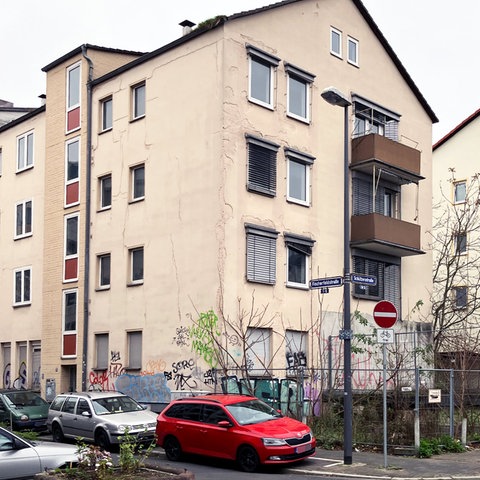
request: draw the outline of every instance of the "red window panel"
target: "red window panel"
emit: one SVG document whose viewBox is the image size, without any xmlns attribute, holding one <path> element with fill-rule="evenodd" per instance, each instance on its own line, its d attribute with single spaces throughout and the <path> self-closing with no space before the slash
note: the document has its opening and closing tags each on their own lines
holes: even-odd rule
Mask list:
<svg viewBox="0 0 480 480">
<path fill-rule="evenodd" d="M 71 131 L 80 127 L 80 107 L 70 110 L 67 114 L 67 131 Z"/>
<path fill-rule="evenodd" d="M 74 204 L 79 202 L 79 181 L 66 185 L 66 205 Z"/>
<path fill-rule="evenodd" d="M 73 258 L 65 260 L 65 280 L 73 280 L 78 278 L 78 258 L 76 257 L 77 258 Z"/>
<path fill-rule="evenodd" d="M 64 334 L 63 337 L 63 355 L 76 355 L 76 343 L 77 335 L 75 334 Z"/>
</svg>

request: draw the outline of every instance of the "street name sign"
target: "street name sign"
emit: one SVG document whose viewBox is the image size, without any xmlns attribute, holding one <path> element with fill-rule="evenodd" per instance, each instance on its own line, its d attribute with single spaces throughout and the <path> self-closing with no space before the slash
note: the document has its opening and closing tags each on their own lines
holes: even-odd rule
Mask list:
<svg viewBox="0 0 480 480">
<path fill-rule="evenodd" d="M 315 279 L 310 280 L 310 288 L 313 289 L 320 288 L 339 287 L 343 285 L 343 279 L 340 275 L 336 277 L 330 277 Z"/>
<path fill-rule="evenodd" d="M 350 281 L 353 283 L 357 284 L 374 286 L 377 285 L 377 278 L 374 276 L 367 275 L 354 273 L 350 273 Z"/>
</svg>

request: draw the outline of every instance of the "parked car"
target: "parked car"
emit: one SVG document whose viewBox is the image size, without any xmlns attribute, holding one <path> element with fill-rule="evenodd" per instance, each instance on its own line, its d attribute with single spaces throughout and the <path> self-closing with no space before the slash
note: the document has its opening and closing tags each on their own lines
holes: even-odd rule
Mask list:
<svg viewBox="0 0 480 480">
<path fill-rule="evenodd" d="M 11 480 L 23 478 L 30 478 L 39 473 L 49 470 L 60 469 L 77 466 L 78 462 L 77 447 L 73 445 L 60 445 L 49 442 L 30 442 L 1 427 L 0 428 L 0 480 Z"/>
<path fill-rule="evenodd" d="M 68 393 L 57 395 L 49 407 L 47 426 L 53 437 L 54 441 L 61 442 L 66 438 L 74 439 L 80 437 L 86 441 L 89 441 L 106 450 L 110 450 L 112 445 L 120 443 L 127 434 L 140 443 L 150 443 L 154 442 L 157 415 L 128 396 L 117 392 L 82 392 L 78 393 Z"/>
<path fill-rule="evenodd" d="M 262 464 L 285 464 L 295 462 L 315 454 L 316 442 L 309 427 L 300 421 L 284 416 L 264 402 L 255 397 L 244 395 L 209 395 L 178 399 L 171 402 L 158 416 L 156 432 L 158 445 L 164 448 L 167 458 L 171 461 L 178 461 L 184 452 L 228 459 L 236 461 L 243 471 L 253 472 Z"/>
<path fill-rule="evenodd" d="M 49 404 L 38 393 L 28 390 L 2 389 L 0 392 L 0 423 L 11 425 L 14 430 L 24 430 L 28 429 L 40 431 L 47 429 L 46 423 L 47 421 Z"/>
</svg>

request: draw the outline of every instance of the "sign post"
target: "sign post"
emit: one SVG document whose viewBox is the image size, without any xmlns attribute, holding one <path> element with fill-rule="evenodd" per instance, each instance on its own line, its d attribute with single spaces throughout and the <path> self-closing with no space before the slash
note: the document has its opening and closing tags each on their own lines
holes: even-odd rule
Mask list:
<svg viewBox="0 0 480 480">
<path fill-rule="evenodd" d="M 393 343 L 393 331 L 385 330 L 391 328 L 396 323 L 397 317 L 397 309 L 393 303 L 384 300 L 377 303 L 374 308 L 373 313 L 374 320 L 379 328 L 383 329 L 378 337 L 383 339 L 382 346 L 383 344 L 383 424 L 384 430 L 383 434 L 384 438 L 384 443 L 383 447 L 384 451 L 384 468 L 388 468 L 387 453 L 387 389 L 387 372 L 386 343 Z M 389 341 L 391 337 L 392 341 Z"/>
</svg>

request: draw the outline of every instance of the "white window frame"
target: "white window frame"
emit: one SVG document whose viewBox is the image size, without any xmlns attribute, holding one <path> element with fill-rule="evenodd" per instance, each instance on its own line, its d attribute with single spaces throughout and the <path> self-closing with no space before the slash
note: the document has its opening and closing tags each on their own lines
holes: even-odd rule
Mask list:
<svg viewBox="0 0 480 480">
<path fill-rule="evenodd" d="M 101 132 L 105 132 L 111 130 L 113 127 L 113 98 L 114 97 L 110 96 L 106 98 L 101 100 Z M 110 108 L 107 107 L 110 106 Z"/>
<path fill-rule="evenodd" d="M 140 370 L 142 367 L 143 345 L 143 331 L 127 331 L 127 340 L 128 362 L 128 366 L 125 368 L 132 370 Z"/>
<path fill-rule="evenodd" d="M 284 236 L 286 251 L 286 286 L 289 287 L 304 289 L 309 289 L 310 269 L 310 258 L 312 251 L 314 241 L 309 238 L 284 232 Z M 304 281 L 300 282 L 290 279 L 290 252 L 296 255 L 298 259 L 300 255 L 303 262 L 304 277 Z"/>
<path fill-rule="evenodd" d="M 99 210 L 106 210 L 111 209 L 112 203 L 112 176 L 110 173 L 99 178 Z M 110 199 L 108 203 L 104 203 L 106 194 L 105 196 L 106 189 L 105 182 L 110 179 Z"/>
<path fill-rule="evenodd" d="M 81 152 L 81 148 L 80 137 L 75 137 L 65 142 L 65 182 L 66 186 L 67 186 L 73 183 L 79 182 L 80 178 L 80 170 Z M 69 171 L 70 173 L 69 165 L 74 163 L 72 153 L 76 150 L 71 150 L 70 147 L 76 146 L 77 164 L 77 172 L 76 176 L 69 178 Z"/>
<path fill-rule="evenodd" d="M 80 129 L 80 125 L 68 131 L 68 120 L 69 112 L 78 108 L 80 108 L 81 102 L 81 77 L 82 79 L 81 61 L 76 63 L 67 68 L 66 75 L 66 93 L 65 91 L 66 99 L 66 113 L 67 111 L 66 120 L 66 132 L 73 131 Z M 74 87 L 77 91 L 78 99 L 74 99 L 78 101 L 71 101 L 71 92 Z M 78 78 L 75 78 L 75 83 L 73 83 L 73 78 L 72 73 L 78 69 Z"/>
<path fill-rule="evenodd" d="M 308 332 L 292 330 L 287 329 L 285 332 L 286 367 L 287 373 L 297 373 L 305 370 L 308 366 Z"/>
<path fill-rule="evenodd" d="M 132 120 L 136 120 L 145 117 L 146 113 L 146 82 L 144 81 L 131 86 L 132 106 Z M 139 101 L 138 92 L 143 90 L 143 98 L 141 102 Z M 140 105 L 142 105 L 142 109 L 139 109 Z"/>
<path fill-rule="evenodd" d="M 130 167 L 131 187 L 131 193 L 130 198 L 131 198 L 130 202 L 135 202 L 140 201 L 145 199 L 145 164 L 143 163 Z M 136 185 L 138 173 L 141 170 L 143 170 L 143 195 L 136 195 Z"/>
<path fill-rule="evenodd" d="M 111 282 L 111 253 L 106 253 L 97 256 L 98 262 L 98 289 L 109 289 Z M 104 283 L 104 270 L 106 267 L 105 262 L 108 257 L 108 283 Z"/>
<path fill-rule="evenodd" d="M 276 241 L 278 236 L 278 232 L 270 229 L 249 224 L 245 224 L 246 236 L 246 281 L 271 285 L 276 284 L 276 261 L 277 257 L 276 248 Z"/>
<path fill-rule="evenodd" d="M 64 225 L 64 269 L 67 260 L 75 259 L 75 258 L 79 259 L 79 253 L 80 245 L 79 247 L 80 223 L 80 217 L 78 212 L 73 214 L 65 216 Z M 72 253 L 67 253 L 68 245 L 68 225 L 70 220 L 75 218 L 77 223 L 76 248 L 76 252 Z M 77 280 L 75 279 L 68 279 L 68 283 Z M 64 279 L 65 277 L 65 270 L 64 272 Z"/>
<path fill-rule="evenodd" d="M 35 142 L 34 135 L 34 130 L 31 130 L 17 137 L 17 154 L 16 171 L 17 173 L 31 168 L 34 166 L 34 146 Z"/>
<path fill-rule="evenodd" d="M 31 199 L 30 199 L 15 203 L 15 212 L 14 239 L 18 239 L 27 237 L 32 236 L 33 232 L 33 200 Z M 26 221 L 27 217 L 28 205 L 30 210 L 30 229 L 28 230 Z M 19 207 L 21 207 L 21 230 L 19 233 L 17 229 L 19 218 Z"/>
<path fill-rule="evenodd" d="M 78 289 L 69 289 L 63 291 L 62 308 L 62 334 L 76 334 L 78 330 Z M 66 320 L 67 316 L 66 313 L 67 304 L 66 300 L 68 295 L 74 295 L 75 301 L 75 309 L 74 316 L 75 328 L 72 330 L 66 330 Z"/>
<path fill-rule="evenodd" d="M 310 123 L 311 115 L 311 90 L 315 75 L 312 74 L 304 70 L 289 63 L 285 63 L 285 70 L 287 74 L 287 116 L 291 117 L 306 123 Z M 294 100 L 291 92 L 293 83 L 296 82 L 303 85 L 304 97 L 303 101 L 304 103 L 303 107 L 305 111 L 304 115 L 297 113 L 291 111 L 291 102 Z"/>
<path fill-rule="evenodd" d="M 31 265 L 26 267 L 22 267 L 14 270 L 13 275 L 13 306 L 21 306 L 30 305 L 32 302 L 32 269 Z M 17 299 L 17 291 L 21 292 L 20 293 L 20 298 Z"/>
<path fill-rule="evenodd" d="M 287 201 L 293 203 L 305 206 L 310 206 L 311 189 L 310 180 L 310 171 L 316 157 L 285 147 L 284 150 L 285 156 L 287 163 Z M 292 186 L 293 183 L 292 164 L 302 166 L 304 172 L 302 185 L 299 186 L 300 189 L 304 188 L 305 195 L 304 199 L 294 196 Z"/>
<path fill-rule="evenodd" d="M 467 187 L 466 185 L 466 181 L 459 181 L 454 183 L 453 193 L 454 199 L 454 204 L 461 204 L 465 203 L 466 199 L 466 191 Z M 460 187 L 462 187 L 463 185 L 463 191 L 461 196 L 457 195 L 459 194 Z"/>
<path fill-rule="evenodd" d="M 343 36 L 342 31 L 341 31 L 334 27 L 330 27 L 330 53 L 338 58 L 343 59 L 342 50 L 342 41 L 343 43 L 342 36 Z M 338 37 L 338 49 L 337 51 L 334 47 L 334 37 L 335 39 L 337 35 Z"/>
<path fill-rule="evenodd" d="M 96 370 L 107 370 L 109 365 L 109 333 L 95 333 L 95 352 Z"/>
<path fill-rule="evenodd" d="M 143 245 L 138 247 L 130 248 L 129 251 L 129 285 L 140 285 L 144 283 L 144 277 L 145 273 L 144 268 L 145 264 L 144 253 L 144 249 Z M 134 265 L 136 258 L 137 253 L 141 251 L 142 253 L 142 274 L 141 278 L 134 278 L 135 265 Z"/>
<path fill-rule="evenodd" d="M 280 61 L 280 59 L 251 45 L 246 45 L 249 65 L 248 88 L 248 100 L 251 102 L 267 108 L 273 111 L 274 107 L 275 73 Z M 254 96 L 255 94 L 253 86 L 255 77 L 255 64 L 269 70 L 268 77 L 264 92 L 268 98 L 257 98 L 261 96 Z"/>
<path fill-rule="evenodd" d="M 359 44 L 358 40 L 354 39 L 353 37 L 347 36 L 347 62 L 350 64 L 358 67 L 359 65 Z M 354 50 L 355 54 L 352 58 L 351 53 L 351 46 L 354 46 Z"/>
<path fill-rule="evenodd" d="M 272 335 L 273 333 L 271 328 L 261 328 L 247 327 L 246 338 L 246 366 L 250 376 L 265 376 L 270 375 L 270 371 L 272 359 Z"/>
</svg>

